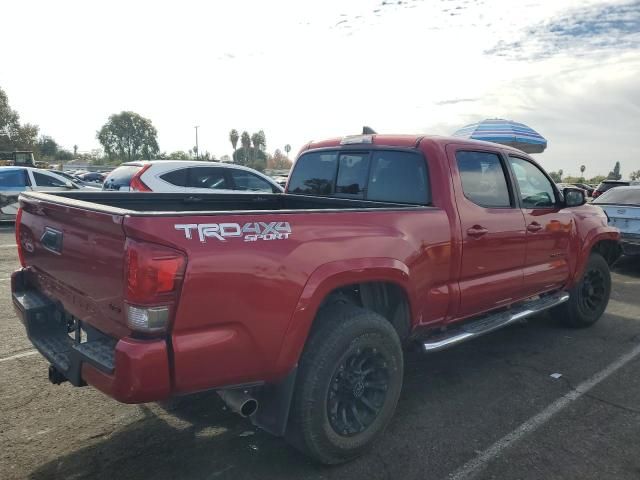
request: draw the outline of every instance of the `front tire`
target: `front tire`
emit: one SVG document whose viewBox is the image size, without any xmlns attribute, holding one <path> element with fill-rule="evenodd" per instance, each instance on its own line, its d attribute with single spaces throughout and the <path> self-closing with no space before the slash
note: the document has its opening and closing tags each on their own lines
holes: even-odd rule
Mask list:
<svg viewBox="0 0 640 480">
<path fill-rule="evenodd" d="M 591 253 L 584 272 L 581 278 L 570 291 L 570 299 L 566 302 L 551 310 L 552 316 L 567 326 L 575 328 L 584 328 L 595 324 L 600 318 L 606 309 L 608 304 L 611 290 L 611 277 L 609 267 L 605 259 L 599 253 Z"/>
<path fill-rule="evenodd" d="M 400 340 L 393 326 L 380 315 L 354 305 L 341 303 L 324 307 L 319 313 L 300 361 L 295 391 L 286 434 L 287 441 L 295 447 L 324 464 L 338 464 L 361 455 L 382 433 L 394 414 L 402 386 L 403 370 L 403 356 Z"/>
</svg>

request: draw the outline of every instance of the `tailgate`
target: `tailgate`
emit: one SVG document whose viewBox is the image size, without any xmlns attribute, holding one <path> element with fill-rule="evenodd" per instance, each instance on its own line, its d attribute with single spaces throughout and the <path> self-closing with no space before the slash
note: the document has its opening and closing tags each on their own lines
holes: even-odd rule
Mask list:
<svg viewBox="0 0 640 480">
<path fill-rule="evenodd" d="M 15 226 L 19 234 L 24 266 L 28 267 L 29 281 L 32 286 L 54 301 L 61 303 L 65 311 L 103 332 L 119 339 L 129 333 L 124 315 L 123 300 L 125 235 L 122 226 L 124 215 L 66 205 L 62 202 L 42 200 L 23 196 L 21 200 L 22 213 L 19 225 Z"/>
</svg>

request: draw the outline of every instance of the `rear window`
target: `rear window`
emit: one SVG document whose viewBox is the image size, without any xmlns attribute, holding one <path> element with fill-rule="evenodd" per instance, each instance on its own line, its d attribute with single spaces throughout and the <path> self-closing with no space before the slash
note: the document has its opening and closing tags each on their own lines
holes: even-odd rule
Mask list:
<svg viewBox="0 0 640 480">
<path fill-rule="evenodd" d="M 609 190 L 604 194 L 597 198 L 592 202 L 595 204 L 609 204 L 632 205 L 640 205 L 640 188 L 614 188 Z"/>
<path fill-rule="evenodd" d="M 7 188 L 26 187 L 26 171 L 22 170 L 0 170 L 0 188 Z"/>
<path fill-rule="evenodd" d="M 600 192 L 605 192 L 613 188 L 621 186 L 628 186 L 629 184 L 630 183 L 620 182 L 603 182 L 598 185 L 599 186 L 595 189 Z"/>
<path fill-rule="evenodd" d="M 103 187 L 103 189 L 114 190 L 118 190 L 124 186 L 129 187 L 133 177 L 143 166 L 127 165 L 123 165 L 112 171 L 105 180 Z"/>
<path fill-rule="evenodd" d="M 161 179 L 171 184 L 176 186 L 183 187 L 187 186 L 187 176 L 188 168 L 181 168 L 176 170 L 171 171 L 160 176 Z"/>
<path fill-rule="evenodd" d="M 412 152 L 385 150 L 377 150 L 370 152 L 313 152 L 305 154 L 298 159 L 289 182 L 288 193 L 338 197 L 411 204 L 427 204 L 429 200 L 428 175 L 426 165 L 422 156 Z"/>
</svg>

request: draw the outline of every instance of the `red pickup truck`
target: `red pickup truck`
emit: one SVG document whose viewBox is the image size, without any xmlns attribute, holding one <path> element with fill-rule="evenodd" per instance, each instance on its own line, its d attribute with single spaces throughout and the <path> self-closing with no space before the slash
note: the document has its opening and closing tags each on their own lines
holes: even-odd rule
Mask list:
<svg viewBox="0 0 640 480">
<path fill-rule="evenodd" d="M 560 192 L 544 170 L 523 152 L 497 144 L 429 136 L 359 135 L 308 144 L 299 154 L 284 194 L 181 194 L 100 192 L 24 193 L 15 227 L 21 267 L 12 277 L 13 303 L 32 343 L 50 363 L 49 376 L 53 383 L 89 384 L 123 403 L 149 402 L 198 391 L 217 390 L 230 407 L 269 432 L 286 437 L 292 444 L 323 463 L 338 463 L 359 455 L 381 434 L 394 412 L 403 381 L 403 349 L 418 344 L 426 353 L 447 348 L 546 309 L 569 327 L 586 327 L 597 321 L 607 306 L 611 285 L 609 267 L 620 256 L 619 231 L 608 226 L 602 209 L 586 204 L 582 190 L 567 188 Z"/>
</svg>

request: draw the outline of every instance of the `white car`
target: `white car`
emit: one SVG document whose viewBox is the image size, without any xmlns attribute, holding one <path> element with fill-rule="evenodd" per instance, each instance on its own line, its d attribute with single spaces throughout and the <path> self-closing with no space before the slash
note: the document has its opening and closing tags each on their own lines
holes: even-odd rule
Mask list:
<svg viewBox="0 0 640 480">
<path fill-rule="evenodd" d="M 610 189 L 593 201 L 593 205 L 601 207 L 606 213 L 609 220 L 609 225 L 616 227 L 621 231 L 621 244 L 626 255 L 640 255 L 640 186 L 621 186 Z"/>
<path fill-rule="evenodd" d="M 4 167 L 0 167 L 0 220 L 14 220 L 18 209 L 18 197 L 21 192 L 28 191 L 65 191 L 82 188 L 79 185 L 61 176 L 46 170 L 31 167 L 9 166 Z"/>
<path fill-rule="evenodd" d="M 270 178 L 257 171 L 250 168 L 233 164 L 200 161 L 161 160 L 124 163 L 109 174 L 103 184 L 103 190 L 138 191 L 144 192 L 185 193 L 254 193 L 258 192 L 273 193 L 281 193 L 284 189 Z"/>
</svg>

